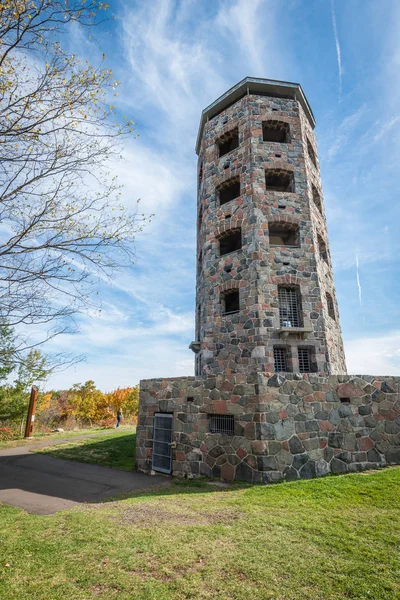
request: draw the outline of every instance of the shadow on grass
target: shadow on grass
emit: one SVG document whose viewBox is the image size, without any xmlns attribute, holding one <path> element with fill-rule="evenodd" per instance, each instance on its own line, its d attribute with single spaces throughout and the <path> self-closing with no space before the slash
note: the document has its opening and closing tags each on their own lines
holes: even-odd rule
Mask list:
<svg viewBox="0 0 400 600">
<path fill-rule="evenodd" d="M 100 500 L 99 503 L 103 503 L 120 501 L 132 498 L 148 498 L 159 497 L 176 496 L 211 493 L 222 493 L 250 489 L 256 485 L 242 482 L 236 482 L 226 485 L 216 485 L 219 483 L 212 480 L 205 479 L 187 480 L 178 480 L 169 476 L 164 476 L 165 482 L 153 487 L 144 488 L 136 491 L 120 494 Z M 258 487 L 264 487 L 261 485 Z"/>
<path fill-rule="evenodd" d="M 98 465 L 129 471 L 135 470 L 135 459 L 136 437 L 134 432 L 129 434 L 117 434 L 109 439 L 99 440 L 91 438 L 77 442 L 73 440 L 68 443 L 64 443 L 59 447 L 52 447 L 39 450 L 39 453 L 47 454 L 57 458 Z"/>
</svg>

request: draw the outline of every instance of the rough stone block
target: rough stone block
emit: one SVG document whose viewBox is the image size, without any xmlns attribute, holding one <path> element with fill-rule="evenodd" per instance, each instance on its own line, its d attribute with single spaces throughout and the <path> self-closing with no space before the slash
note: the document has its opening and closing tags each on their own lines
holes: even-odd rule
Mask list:
<svg viewBox="0 0 400 600">
<path fill-rule="evenodd" d="M 304 452 L 304 446 L 303 444 L 298 437 L 299 436 L 292 436 L 289 441 L 289 449 L 292 454 L 299 454 Z"/>
<path fill-rule="evenodd" d="M 273 456 L 258 456 L 257 461 L 258 470 L 260 471 L 264 471 L 277 470 L 278 467 L 277 464 L 276 458 Z"/>
<path fill-rule="evenodd" d="M 246 464 L 246 463 L 242 461 L 236 468 L 236 470 L 235 479 L 241 481 L 252 483 L 253 479 L 253 469 Z"/>
<path fill-rule="evenodd" d="M 330 463 L 330 468 L 332 473 L 337 474 L 342 474 L 347 472 L 348 470 L 348 465 L 341 460 L 337 458 L 333 458 Z"/>
<path fill-rule="evenodd" d="M 385 456 L 386 458 L 387 463 L 392 465 L 396 465 L 400 464 L 400 447 L 396 447 L 398 448 L 391 448 L 387 451 Z"/>
<path fill-rule="evenodd" d="M 304 479 L 310 479 L 316 476 L 316 464 L 313 460 L 309 460 L 306 464 L 302 466 L 299 472 L 301 478 Z"/>
<path fill-rule="evenodd" d="M 294 424 L 291 419 L 287 419 L 279 422 L 273 425 L 275 431 L 276 439 L 279 441 L 283 440 L 287 440 L 295 433 L 295 429 Z"/>
</svg>

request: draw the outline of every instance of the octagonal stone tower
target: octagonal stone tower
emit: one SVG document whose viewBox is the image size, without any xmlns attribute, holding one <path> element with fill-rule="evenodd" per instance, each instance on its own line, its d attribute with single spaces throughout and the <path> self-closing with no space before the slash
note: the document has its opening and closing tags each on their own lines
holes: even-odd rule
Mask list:
<svg viewBox="0 0 400 600">
<path fill-rule="evenodd" d="M 196 354 L 196 375 L 260 372 L 308 372 L 346 374 L 346 367 L 330 255 L 312 111 L 299 84 L 247 77 L 203 110 L 197 142 L 198 168 L 197 282 L 196 297 L 196 340 L 189 346 Z"/>
</svg>

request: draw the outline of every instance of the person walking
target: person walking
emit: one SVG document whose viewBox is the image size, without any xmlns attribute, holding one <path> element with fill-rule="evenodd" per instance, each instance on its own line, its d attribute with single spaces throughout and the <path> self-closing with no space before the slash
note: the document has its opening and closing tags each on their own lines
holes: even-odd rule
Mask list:
<svg viewBox="0 0 400 600">
<path fill-rule="evenodd" d="M 119 427 L 121 422 L 121 420 L 123 417 L 122 409 L 118 409 L 117 414 L 117 423 L 116 427 Z"/>
</svg>

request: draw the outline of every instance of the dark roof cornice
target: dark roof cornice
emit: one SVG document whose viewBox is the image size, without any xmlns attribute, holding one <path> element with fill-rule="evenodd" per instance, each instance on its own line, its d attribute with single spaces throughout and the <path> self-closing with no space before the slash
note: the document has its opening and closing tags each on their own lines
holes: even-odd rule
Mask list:
<svg viewBox="0 0 400 600">
<path fill-rule="evenodd" d="M 201 139 L 205 123 L 211 118 L 245 95 L 253 93 L 261 93 L 282 96 L 289 96 L 299 101 L 313 129 L 315 126 L 315 120 L 310 106 L 300 84 L 288 82 L 258 78 L 246 77 L 222 95 L 202 111 L 201 119 L 196 144 L 196 153 L 199 154 Z"/>
</svg>

